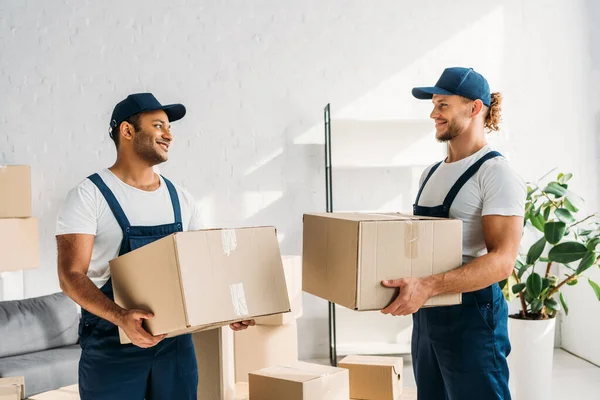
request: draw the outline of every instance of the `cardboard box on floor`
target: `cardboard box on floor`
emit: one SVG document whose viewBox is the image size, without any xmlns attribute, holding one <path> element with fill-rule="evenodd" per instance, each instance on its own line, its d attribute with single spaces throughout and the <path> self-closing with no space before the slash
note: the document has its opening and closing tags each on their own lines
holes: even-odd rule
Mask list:
<svg viewBox="0 0 600 400">
<path fill-rule="evenodd" d="M 4 219 L 0 218 L 0 271 L 10 271 L 39 268 L 39 242 L 38 219 L 34 218 L 12 218 Z"/>
<path fill-rule="evenodd" d="M 287 289 L 291 308 L 291 312 L 256 318 L 255 321 L 257 325 L 282 325 L 287 324 L 301 317 L 303 313 L 302 298 L 302 261 L 300 256 L 282 256 Z"/>
<path fill-rule="evenodd" d="M 0 378 L 0 400 L 23 400 L 25 391 L 24 388 L 24 376 L 18 376 L 16 377 L 8 377 Z"/>
<path fill-rule="evenodd" d="M 295 320 L 290 323 L 285 325 L 275 326 L 262 326 L 256 325 L 245 330 L 234 333 L 235 375 L 236 382 L 248 382 L 248 373 L 264 368 L 276 365 L 282 365 L 292 363 L 298 361 L 297 336 L 297 325 Z"/>
<path fill-rule="evenodd" d="M 338 366 L 349 370 L 350 390 L 350 398 L 355 399 L 384 400 L 399 400 L 402 393 L 403 385 L 403 359 L 399 357 L 349 355 L 338 363 Z"/>
<path fill-rule="evenodd" d="M 234 363 L 233 348 L 233 331 L 228 327 L 222 327 L 192 334 L 198 367 L 198 400 L 234 400 L 235 394 Z"/>
<path fill-rule="evenodd" d="M 249 378 L 249 399 L 272 400 L 290 399 L 299 400 L 349 400 L 349 375 L 347 369 L 333 367 L 302 362 L 297 362 L 289 365 L 271 367 L 250 373 Z"/>
<path fill-rule="evenodd" d="M 59 389 L 43 393 L 29 397 L 28 400 L 80 400 L 78 384 L 69 386 L 60 388 Z"/>
<path fill-rule="evenodd" d="M 305 214 L 303 221 L 303 290 L 314 295 L 354 310 L 382 310 L 397 297 L 398 289 L 382 287 L 381 281 L 406 277 L 423 277 L 451 270 L 462 265 L 462 221 L 458 220 L 424 217 L 398 214 L 332 213 Z M 425 306 L 453 305 L 461 303 L 461 294 L 435 296 L 426 302 Z"/>
<path fill-rule="evenodd" d="M 0 218 L 24 218 L 31 217 L 31 174 L 30 167 L 22 165 L 18 166 L 0 166 Z"/>
<path fill-rule="evenodd" d="M 116 304 L 127 309 L 140 309 L 152 312 L 155 316 L 143 326 L 153 335 L 166 334 L 171 337 L 186 333 L 225 326 L 233 322 L 284 312 L 290 310 L 281 257 L 275 227 L 254 227 L 250 228 L 201 230 L 173 234 L 109 261 Z M 121 343 L 130 342 L 124 332 L 119 330 Z"/>
</svg>

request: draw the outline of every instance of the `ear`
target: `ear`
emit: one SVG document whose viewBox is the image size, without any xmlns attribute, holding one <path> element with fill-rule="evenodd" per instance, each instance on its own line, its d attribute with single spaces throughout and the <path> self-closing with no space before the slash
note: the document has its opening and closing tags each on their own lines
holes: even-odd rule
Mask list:
<svg viewBox="0 0 600 400">
<path fill-rule="evenodd" d="M 471 115 L 472 118 L 476 117 L 478 115 L 482 112 L 483 108 L 483 102 L 479 99 L 475 100 L 474 100 L 472 104 Z"/>
<path fill-rule="evenodd" d="M 135 131 L 133 126 L 129 123 L 125 121 L 120 125 L 119 131 L 119 135 L 120 133 L 121 137 L 127 140 L 132 138 Z"/>
</svg>

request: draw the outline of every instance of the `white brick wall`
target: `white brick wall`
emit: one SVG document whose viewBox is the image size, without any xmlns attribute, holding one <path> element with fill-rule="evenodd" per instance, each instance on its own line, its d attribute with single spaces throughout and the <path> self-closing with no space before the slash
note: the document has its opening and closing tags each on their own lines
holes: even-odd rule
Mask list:
<svg viewBox="0 0 600 400">
<path fill-rule="evenodd" d="M 203 206 L 207 226 L 275 224 L 281 234 L 283 253 L 298 254 L 301 248 L 301 214 L 324 209 L 324 186 L 322 142 L 322 108 L 331 101 L 335 117 L 347 119 L 394 119 L 400 135 L 385 145 L 398 146 L 398 152 L 374 169 L 361 168 L 361 159 L 337 173 L 336 203 L 346 208 L 409 209 L 415 189 L 415 182 L 423 166 L 442 153 L 422 123 L 429 113 L 429 106 L 410 97 L 411 86 L 433 83 L 445 65 L 470 65 L 482 71 L 506 96 L 505 133 L 496 140 L 526 179 L 532 179 L 554 166 L 575 171 L 585 196 L 596 198 L 596 186 L 584 183 L 583 165 L 597 171 L 597 107 L 590 105 L 587 78 L 598 71 L 597 60 L 591 60 L 586 1 L 468 1 L 370 2 L 351 0 L 286 2 L 276 1 L 106 1 L 99 2 L 6 0 L 0 4 L 0 164 L 23 163 L 32 165 L 34 215 L 40 217 L 42 268 L 24 273 L 25 297 L 36 296 L 58 290 L 53 232 L 56 214 L 64 194 L 87 175 L 114 162 L 115 151 L 106 131 L 112 106 L 130 92 L 151 91 L 163 102 L 184 102 L 189 114 L 174 126 L 175 143 L 168 163 L 160 167 L 163 174 L 186 186 Z M 300 357 L 327 355 L 326 303 L 306 295 L 306 313 L 300 325 Z M 581 140 L 565 158 L 558 158 L 566 138 Z M 380 140 L 376 133 L 364 140 Z"/>
</svg>

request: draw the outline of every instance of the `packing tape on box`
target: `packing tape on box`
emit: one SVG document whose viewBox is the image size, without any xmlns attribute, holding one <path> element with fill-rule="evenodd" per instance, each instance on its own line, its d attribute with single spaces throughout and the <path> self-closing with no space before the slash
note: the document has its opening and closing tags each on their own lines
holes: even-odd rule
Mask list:
<svg viewBox="0 0 600 400">
<path fill-rule="evenodd" d="M 410 259 L 414 259 L 418 257 L 418 245 L 419 241 L 418 232 L 418 225 L 412 224 L 414 223 L 408 220 L 405 224 L 404 234 L 405 232 L 404 251 L 404 256 Z"/>
<path fill-rule="evenodd" d="M 231 230 L 222 230 L 221 233 L 222 246 L 224 254 L 228 256 L 237 248 L 237 241 L 236 234 L 235 230 L 229 229 Z"/>
<path fill-rule="evenodd" d="M 243 283 L 238 283 L 230 285 L 230 289 L 233 307 L 235 314 L 239 317 L 243 317 L 248 315 L 248 309 L 244 290 Z"/>
</svg>

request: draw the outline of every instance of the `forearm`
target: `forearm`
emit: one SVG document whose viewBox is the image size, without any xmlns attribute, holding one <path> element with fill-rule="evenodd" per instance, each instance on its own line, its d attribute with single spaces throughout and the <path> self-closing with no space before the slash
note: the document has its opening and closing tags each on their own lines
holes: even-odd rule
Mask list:
<svg viewBox="0 0 600 400">
<path fill-rule="evenodd" d="M 506 278 L 511 274 L 515 260 L 509 256 L 493 252 L 477 258 L 471 262 L 449 272 L 438 274 L 423 278 L 423 282 L 429 289 L 432 296 L 448 293 L 463 293 L 475 291 L 489 286 Z"/>
<path fill-rule="evenodd" d="M 60 285 L 62 290 L 66 294 L 83 308 L 88 311 L 118 326 L 125 311 L 125 310 L 116 304 L 97 288 L 95 284 L 84 274 L 80 272 L 64 273 L 60 278 Z"/>
</svg>

